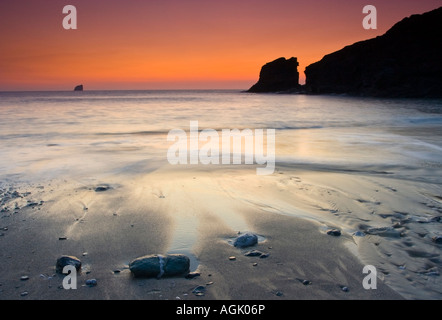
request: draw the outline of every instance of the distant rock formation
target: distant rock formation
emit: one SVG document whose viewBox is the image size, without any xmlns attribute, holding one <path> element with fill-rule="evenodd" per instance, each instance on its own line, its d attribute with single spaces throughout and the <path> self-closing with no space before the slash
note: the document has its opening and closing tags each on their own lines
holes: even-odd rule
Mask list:
<svg viewBox="0 0 442 320">
<path fill-rule="evenodd" d="M 359 42 L 327 55 L 320 61 L 310 65 L 305 69 L 307 90 L 312 93 L 342 93 L 356 95 L 394 97 L 442 97 L 442 7 L 420 15 L 413 15 L 399 22 L 383 35 L 369 40 Z"/>
<path fill-rule="evenodd" d="M 299 65 L 297 58 L 292 57 L 291 59 L 280 58 L 263 66 L 260 73 L 259 81 L 247 91 L 249 92 L 256 93 L 264 93 L 292 91 L 299 88 L 299 73 L 297 68 Z"/>
<path fill-rule="evenodd" d="M 79 85 L 75 87 L 74 90 L 75 91 L 83 91 L 83 85 Z"/>
</svg>

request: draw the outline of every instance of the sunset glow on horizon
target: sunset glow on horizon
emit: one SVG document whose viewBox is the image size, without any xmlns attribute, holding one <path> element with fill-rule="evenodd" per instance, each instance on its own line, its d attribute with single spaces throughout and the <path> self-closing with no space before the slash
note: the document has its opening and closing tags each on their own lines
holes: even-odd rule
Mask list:
<svg viewBox="0 0 442 320">
<path fill-rule="evenodd" d="M 0 54 L 0 91 L 31 90 L 72 90 L 75 85 L 84 84 L 86 90 L 125 89 L 247 89 L 256 82 L 262 65 L 280 57 L 297 57 L 300 63 L 299 70 L 301 83 L 305 81 L 304 70 L 306 66 L 321 59 L 325 55 L 352 43 L 382 35 L 397 22 L 410 15 L 423 13 L 441 6 L 441 0 L 342 1 L 268 0 L 217 1 L 201 0 L 124 1 L 120 0 L 94 1 L 85 0 L 47 1 L 16 0 L 0 2 L 1 49 Z M 362 26 L 363 15 L 362 8 L 367 4 L 375 5 L 378 11 L 378 30 L 365 30 Z M 76 7 L 78 12 L 78 30 L 63 30 L 63 7 L 68 4 Z"/>
</svg>

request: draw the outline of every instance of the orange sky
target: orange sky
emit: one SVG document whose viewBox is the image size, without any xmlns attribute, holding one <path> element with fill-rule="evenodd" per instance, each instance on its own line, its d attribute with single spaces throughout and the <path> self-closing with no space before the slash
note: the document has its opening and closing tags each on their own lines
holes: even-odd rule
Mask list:
<svg viewBox="0 0 442 320">
<path fill-rule="evenodd" d="M 441 0 L 354 0 L 350 1 L 334 0 L 173 0 L 2 0 L 0 7 L 0 91 L 17 90 L 72 90 L 75 85 L 82 83 L 87 90 L 117 89 L 247 89 L 256 82 L 262 65 L 279 57 L 298 57 L 301 82 L 305 79 L 303 71 L 307 65 L 319 60 L 325 55 L 355 42 L 381 35 L 395 23 L 407 16 L 432 10 L 442 5 Z M 378 12 L 378 30 L 366 30 L 362 28 L 362 8 L 367 4 L 376 5 Z M 78 30 L 64 30 L 62 8 L 68 4 L 76 6 L 78 13 Z"/>
</svg>

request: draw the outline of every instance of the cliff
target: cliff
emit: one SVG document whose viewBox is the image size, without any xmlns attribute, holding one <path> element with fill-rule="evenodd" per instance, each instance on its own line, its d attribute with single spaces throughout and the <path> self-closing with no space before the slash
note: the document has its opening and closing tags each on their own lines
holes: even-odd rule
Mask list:
<svg viewBox="0 0 442 320">
<path fill-rule="evenodd" d="M 306 77 L 306 89 L 312 93 L 343 93 L 355 95 L 396 97 L 442 97 L 442 7 L 420 15 L 413 15 L 399 22 L 383 35 L 369 40 L 359 42 L 327 55 L 321 60 L 308 66 L 305 71 Z"/>
<path fill-rule="evenodd" d="M 299 88 L 299 73 L 297 68 L 299 64 L 296 58 L 293 57 L 289 59 L 280 58 L 266 64 L 262 67 L 258 82 L 248 90 L 248 92 L 257 93 L 291 91 Z"/>
</svg>

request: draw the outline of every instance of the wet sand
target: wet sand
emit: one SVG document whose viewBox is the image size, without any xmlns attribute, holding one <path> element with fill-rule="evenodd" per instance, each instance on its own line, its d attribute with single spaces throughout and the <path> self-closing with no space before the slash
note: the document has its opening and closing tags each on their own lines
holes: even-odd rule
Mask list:
<svg viewBox="0 0 442 320">
<path fill-rule="evenodd" d="M 73 180 L 52 180 L 39 184 L 3 185 L 1 190 L 0 247 L 0 299 L 58 300 L 79 299 L 215 300 L 375 299 L 441 299 L 442 295 L 439 276 L 441 246 L 431 240 L 434 235 L 440 234 L 442 209 L 441 186 L 435 183 L 419 182 L 395 175 L 370 171 L 362 172 L 325 171 L 297 166 L 280 166 L 272 176 L 258 177 L 251 167 L 167 167 L 142 175 L 116 175 L 94 179 L 83 177 Z M 146 254 L 183 253 L 191 257 L 191 271 L 198 271 L 201 275 L 190 280 L 180 277 L 154 279 L 136 279 L 127 267 L 131 260 Z M 82 262 L 82 269 L 78 276 L 78 290 L 66 290 L 62 288 L 63 275 L 55 274 L 55 261 L 62 255 L 77 256 Z M 252 248 L 241 249 L 232 246 L 231 239 L 247 231 L 260 235 L 260 242 Z M 363 289 L 363 267 L 368 264 L 377 267 L 377 290 Z M 243 256 L 249 249 L 255 249 L 269 254 L 267 258 Z M 200 284 L 206 288 L 203 295 L 197 296 L 191 291 Z M 340 229 L 341 236 L 330 236 L 326 231 L 332 228 Z M 97 286 L 85 286 L 86 279 L 97 279 Z"/>
</svg>

